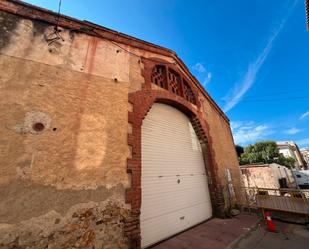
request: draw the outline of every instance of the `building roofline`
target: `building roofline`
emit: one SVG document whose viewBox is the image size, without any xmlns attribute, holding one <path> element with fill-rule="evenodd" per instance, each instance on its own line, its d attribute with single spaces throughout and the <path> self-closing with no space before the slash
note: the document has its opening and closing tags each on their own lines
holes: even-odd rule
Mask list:
<svg viewBox="0 0 309 249">
<path fill-rule="evenodd" d="M 276 146 L 280 149 L 281 148 L 293 148 L 294 146 L 286 144 L 279 144 Z"/>
<path fill-rule="evenodd" d="M 250 168 L 256 168 L 265 167 L 269 167 L 269 165 L 241 165 L 240 167 L 241 169 Z"/>
<path fill-rule="evenodd" d="M 0 3 L 0 10 L 1 10 L 31 19 L 36 20 L 55 25 L 58 24 L 58 26 L 87 34 L 92 36 L 96 36 L 100 38 L 105 39 L 126 45 L 159 54 L 165 56 L 172 57 L 186 74 L 188 75 L 195 85 L 210 102 L 215 109 L 226 122 L 229 123 L 229 119 L 226 115 L 206 91 L 199 82 L 192 74 L 183 61 L 177 56 L 176 52 L 170 49 L 133 37 L 107 28 L 90 22 L 77 19 L 61 14 L 58 17 L 58 13 L 54 12 L 50 10 L 26 3 L 19 0 L 2 0 Z"/>
<path fill-rule="evenodd" d="M 251 168 L 264 167 L 269 167 L 273 165 L 275 165 L 284 166 L 277 163 L 273 163 L 265 164 L 261 163 L 261 164 L 256 163 L 258 164 L 250 164 L 240 165 L 241 170 L 243 167 L 243 169 L 247 168 Z"/>
</svg>

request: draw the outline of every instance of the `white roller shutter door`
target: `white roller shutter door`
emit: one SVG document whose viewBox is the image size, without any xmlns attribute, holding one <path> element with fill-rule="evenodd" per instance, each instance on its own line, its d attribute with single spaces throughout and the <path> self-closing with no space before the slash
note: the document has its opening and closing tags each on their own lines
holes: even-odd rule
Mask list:
<svg viewBox="0 0 309 249">
<path fill-rule="evenodd" d="M 142 130 L 142 180 L 141 184 L 142 190 L 141 225 L 142 247 L 146 247 L 182 231 L 207 219 L 212 216 L 212 211 L 204 163 L 200 144 L 190 121 L 187 116 L 173 107 L 163 104 L 155 103 L 143 121 Z"/>
</svg>

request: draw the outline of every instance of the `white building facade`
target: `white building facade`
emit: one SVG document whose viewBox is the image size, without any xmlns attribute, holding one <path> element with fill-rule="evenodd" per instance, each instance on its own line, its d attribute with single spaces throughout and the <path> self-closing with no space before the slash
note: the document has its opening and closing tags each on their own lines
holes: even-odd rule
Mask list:
<svg viewBox="0 0 309 249">
<path fill-rule="evenodd" d="M 295 168 L 301 170 L 299 169 L 303 169 L 305 166 L 304 161 L 301 154 L 299 149 L 296 143 L 292 141 L 283 141 L 281 142 L 277 142 L 277 145 L 279 149 L 279 153 L 283 155 L 283 156 L 287 158 L 290 157 L 294 159 L 295 159 Z"/>
<path fill-rule="evenodd" d="M 300 149 L 300 151 L 304 160 L 307 164 L 308 167 L 309 165 L 309 148 L 302 148 L 304 149 Z"/>
</svg>

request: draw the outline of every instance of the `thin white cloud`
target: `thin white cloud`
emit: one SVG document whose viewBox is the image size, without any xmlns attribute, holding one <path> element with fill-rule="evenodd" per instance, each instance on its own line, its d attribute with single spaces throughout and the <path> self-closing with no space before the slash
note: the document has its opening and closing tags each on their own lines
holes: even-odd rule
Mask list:
<svg viewBox="0 0 309 249">
<path fill-rule="evenodd" d="M 230 124 L 232 131 L 237 129 L 238 128 L 242 126 L 242 122 L 238 121 L 231 121 Z"/>
<path fill-rule="evenodd" d="M 202 63 L 198 62 L 193 66 L 192 65 L 193 70 L 197 71 L 199 74 L 199 78 L 201 78 L 204 80 L 201 80 L 203 87 L 204 87 L 211 81 L 212 77 L 212 73 L 207 70 L 206 69 L 204 65 Z"/>
<path fill-rule="evenodd" d="M 303 139 L 296 141 L 296 144 L 300 146 L 308 146 L 309 144 L 309 138 L 304 138 L 306 139 Z"/>
<path fill-rule="evenodd" d="M 300 118 L 298 119 L 302 120 L 309 116 L 309 111 L 308 111 L 304 113 L 300 116 Z"/>
<path fill-rule="evenodd" d="M 298 133 L 302 131 L 303 130 L 293 127 L 292 128 L 285 130 L 284 133 L 291 135 L 297 134 Z"/>
<path fill-rule="evenodd" d="M 199 62 L 195 64 L 192 68 L 197 71 L 197 72 L 202 73 L 206 72 L 206 70 L 202 63 L 199 63 Z"/>
<path fill-rule="evenodd" d="M 267 58 L 272 49 L 274 43 L 279 34 L 283 28 L 288 18 L 295 6 L 298 0 L 295 0 L 293 6 L 287 14 L 283 19 L 278 27 L 277 27 L 269 38 L 264 48 L 254 61 L 249 64 L 247 71 L 241 80 L 236 83 L 234 87 L 224 98 L 227 101 L 223 109 L 225 113 L 227 112 L 240 102 L 242 98 L 248 90 L 252 87 L 255 82 L 257 74 Z"/>
<path fill-rule="evenodd" d="M 212 73 L 210 72 L 208 72 L 204 80 L 202 85 L 205 87 L 211 80 L 212 78 Z"/>
<path fill-rule="evenodd" d="M 246 145 L 246 144 L 255 142 L 263 139 L 268 135 L 272 133 L 272 131 L 269 126 L 268 126 L 264 124 L 260 124 L 258 125 L 251 121 L 252 122 L 245 122 L 238 121 L 234 122 L 231 122 L 231 127 L 235 143 L 235 144 Z"/>
</svg>

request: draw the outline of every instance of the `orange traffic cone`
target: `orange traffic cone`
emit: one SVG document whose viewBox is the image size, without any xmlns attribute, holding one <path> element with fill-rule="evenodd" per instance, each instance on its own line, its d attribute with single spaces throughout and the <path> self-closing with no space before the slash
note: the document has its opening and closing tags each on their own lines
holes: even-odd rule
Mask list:
<svg viewBox="0 0 309 249">
<path fill-rule="evenodd" d="M 272 221 L 270 214 L 270 212 L 266 211 L 268 212 L 265 212 L 266 221 L 268 230 L 271 232 L 276 232 L 276 229 L 274 223 Z"/>
</svg>

